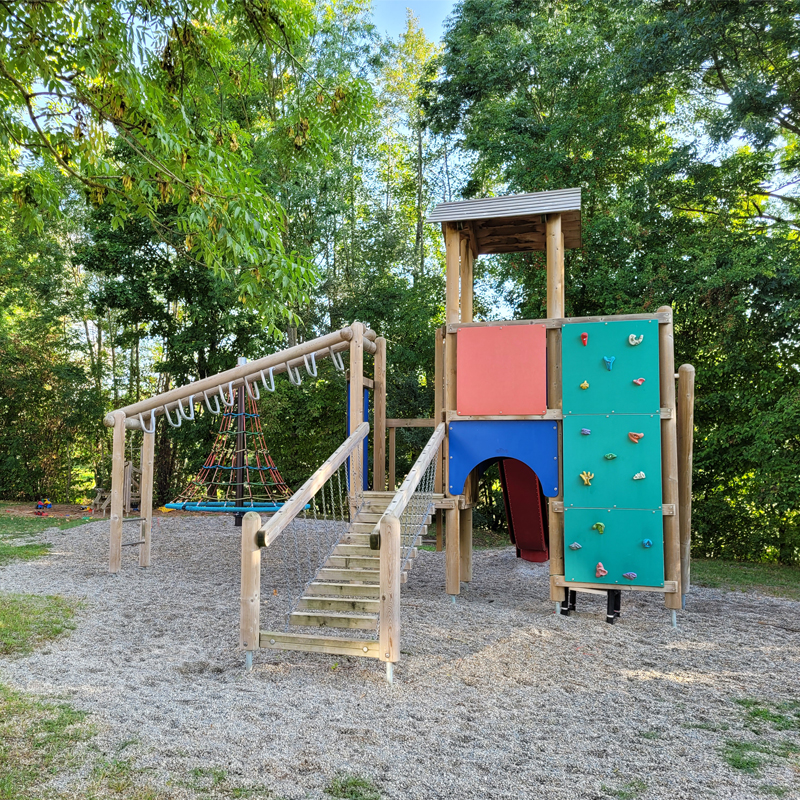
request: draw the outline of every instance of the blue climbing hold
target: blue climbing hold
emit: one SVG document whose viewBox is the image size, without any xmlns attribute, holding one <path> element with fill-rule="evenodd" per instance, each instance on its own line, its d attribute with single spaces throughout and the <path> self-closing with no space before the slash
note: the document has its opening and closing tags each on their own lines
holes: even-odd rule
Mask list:
<svg viewBox="0 0 800 800">
<path fill-rule="evenodd" d="M 613 364 L 615 360 L 614 356 L 609 357 L 604 355 L 603 359 L 605 363 L 607 370 L 610 371 L 612 370 Z"/>
<path fill-rule="evenodd" d="M 644 539 L 642 543 L 643 547 L 647 549 L 653 546 L 653 542 L 649 539 Z"/>
<path fill-rule="evenodd" d="M 582 547 L 579 543 L 575 542 L 568 546 L 571 550 L 575 551 L 581 549 L 582 549 Z"/>
<path fill-rule="evenodd" d="M 586 428 L 582 428 L 580 432 L 583 435 L 591 435 L 591 429 Z"/>
</svg>

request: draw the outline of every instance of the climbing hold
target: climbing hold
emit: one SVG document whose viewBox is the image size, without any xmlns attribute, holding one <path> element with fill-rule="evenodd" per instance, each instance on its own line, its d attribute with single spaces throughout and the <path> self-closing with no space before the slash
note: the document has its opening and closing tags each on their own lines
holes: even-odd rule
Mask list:
<svg viewBox="0 0 800 800">
<path fill-rule="evenodd" d="M 627 572 L 623 574 L 623 577 L 629 580 L 635 580 L 637 577 L 637 573 L 633 572 Z"/>
<path fill-rule="evenodd" d="M 576 551 L 580 549 L 582 549 L 582 547 L 579 543 L 575 542 L 574 542 L 568 546 L 571 550 Z"/>
<path fill-rule="evenodd" d="M 587 346 L 588 340 L 588 333 L 584 332 L 580 336 L 583 346 Z"/>
<path fill-rule="evenodd" d="M 591 435 L 591 429 L 586 428 L 582 428 L 580 432 L 581 432 L 582 435 Z"/>
<path fill-rule="evenodd" d="M 643 339 L 643 334 L 638 337 L 634 334 L 630 334 L 628 338 L 629 344 L 633 346 L 636 346 L 642 343 Z"/>
<path fill-rule="evenodd" d="M 616 357 L 612 356 L 610 357 L 604 356 L 603 359 L 604 362 L 608 371 L 611 371 Z"/>
<path fill-rule="evenodd" d="M 633 476 L 633 480 L 641 480 L 646 478 L 645 474 L 642 470 Z"/>
<path fill-rule="evenodd" d="M 584 482 L 584 486 L 591 486 L 591 481 L 594 477 L 593 473 L 587 471 L 583 471 L 580 475 Z"/>
<path fill-rule="evenodd" d="M 607 460 L 612 460 L 617 458 L 616 454 L 612 453 L 608 453 L 603 456 Z"/>
<path fill-rule="evenodd" d="M 642 543 L 643 547 L 647 549 L 653 546 L 653 542 L 649 539 L 644 539 Z"/>
<path fill-rule="evenodd" d="M 585 379 L 584 382 L 580 384 L 580 388 L 584 390 L 588 389 L 589 388 L 589 384 Z"/>
<path fill-rule="evenodd" d="M 596 566 L 596 570 L 595 574 L 598 579 L 605 576 L 609 573 L 603 566 L 602 562 L 598 562 Z"/>
<path fill-rule="evenodd" d="M 628 435 L 629 439 L 634 443 L 638 444 L 639 440 L 644 437 L 644 433 L 629 432 Z"/>
<path fill-rule="evenodd" d="M 593 530 L 598 530 L 596 531 L 600 534 L 604 534 L 605 524 L 601 522 L 596 522 L 592 527 Z"/>
<path fill-rule="evenodd" d="M 633 383 L 637 385 L 637 386 L 641 386 L 645 381 L 645 378 L 638 378 L 633 380 Z"/>
</svg>

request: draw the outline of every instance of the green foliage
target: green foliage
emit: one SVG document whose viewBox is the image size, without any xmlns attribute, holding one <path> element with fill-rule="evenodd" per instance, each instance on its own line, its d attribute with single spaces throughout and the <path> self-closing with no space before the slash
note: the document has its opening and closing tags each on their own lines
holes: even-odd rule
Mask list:
<svg viewBox="0 0 800 800">
<path fill-rule="evenodd" d="M 786 566 L 773 563 L 760 564 L 736 562 L 719 559 L 698 559 L 694 558 L 691 567 L 691 582 L 698 585 L 738 591 L 754 590 L 769 595 L 800 600 L 800 568 L 796 566 Z"/>
<path fill-rule="evenodd" d="M 381 800 L 381 793 L 369 780 L 363 777 L 355 775 L 339 775 L 333 779 L 323 792 L 329 796 L 343 800 Z"/>
</svg>

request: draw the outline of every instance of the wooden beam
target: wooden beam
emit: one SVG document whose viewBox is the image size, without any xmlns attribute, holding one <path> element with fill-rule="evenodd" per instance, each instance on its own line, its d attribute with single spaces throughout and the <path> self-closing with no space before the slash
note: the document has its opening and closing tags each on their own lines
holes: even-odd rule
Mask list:
<svg viewBox="0 0 800 800">
<path fill-rule="evenodd" d="M 380 658 L 380 645 L 378 641 L 372 640 L 356 640 L 340 638 L 278 632 L 262 631 L 260 635 L 260 647 L 266 649 L 302 651 L 322 654 L 352 656 L 357 657 Z"/>
<path fill-rule="evenodd" d="M 559 420 L 563 419 L 563 413 L 561 409 L 548 408 L 545 414 L 535 415 L 460 415 L 456 412 L 446 411 L 446 419 L 448 422 L 457 421 L 470 421 L 483 420 L 490 421 L 513 420 Z"/>
<path fill-rule="evenodd" d="M 374 423 L 373 446 L 373 488 L 377 490 L 385 489 L 386 481 L 386 339 L 379 336 L 376 340 L 377 348 L 374 359 Z"/>
<path fill-rule="evenodd" d="M 155 433 L 145 433 L 143 435 L 143 441 L 141 451 L 141 460 L 142 472 L 140 482 L 140 513 L 143 517 L 141 525 L 141 538 L 143 542 L 139 551 L 139 566 L 144 568 L 151 566 L 151 543 L 153 500 L 154 455 Z"/>
<path fill-rule="evenodd" d="M 396 429 L 394 426 L 390 427 L 387 425 L 389 428 L 389 462 L 388 487 L 391 492 L 395 492 L 396 482 Z"/>
<path fill-rule="evenodd" d="M 478 256 L 477 233 L 475 224 L 473 220 L 470 220 L 465 223 L 469 239 L 472 256 L 474 259 Z"/>
<path fill-rule="evenodd" d="M 382 517 L 380 524 L 381 541 L 380 552 L 380 601 L 379 624 L 380 659 L 392 663 L 399 661 L 400 649 L 400 608 L 401 538 L 402 530 L 400 520 L 395 516 L 387 514 Z"/>
<path fill-rule="evenodd" d="M 257 541 L 257 537 L 261 524 L 261 518 L 258 513 L 251 511 L 245 514 L 242 521 L 241 546 L 240 614 L 240 647 L 245 650 L 256 650 L 259 645 L 261 552 Z"/>
<path fill-rule="evenodd" d="M 664 587 L 652 586 L 641 586 L 614 584 L 585 583 L 570 581 L 566 581 L 563 576 L 553 576 L 552 583 L 555 586 L 563 589 L 568 587 L 573 590 L 579 591 L 583 589 L 595 590 L 599 590 L 604 593 L 610 590 L 642 591 L 669 594 L 677 593 L 677 582 L 673 581 L 665 581 Z M 559 594 L 563 599 L 563 591 Z"/>
<path fill-rule="evenodd" d="M 109 571 L 116 574 L 121 568 L 121 557 L 124 493 L 126 416 L 123 410 L 113 412 L 114 425 L 113 429 L 111 497 L 110 510 L 110 538 Z"/>
<path fill-rule="evenodd" d="M 662 503 L 679 505 L 677 437 L 677 426 L 675 417 L 673 413 L 670 418 L 661 420 L 662 446 Z M 664 546 L 665 576 L 667 581 L 676 581 L 678 585 L 677 593 L 665 596 L 665 605 L 672 610 L 681 609 L 680 579 L 681 575 L 680 532 L 679 515 L 664 516 Z M 659 327 L 659 358 L 661 407 L 674 409 L 676 399 L 674 373 L 674 334 L 672 322 Z M 660 307 L 659 312 L 671 311 L 670 307 Z"/>
<path fill-rule="evenodd" d="M 417 419 L 388 418 L 386 421 L 386 428 L 401 428 L 436 427 L 436 420 L 432 418 L 415 418 Z"/>
<path fill-rule="evenodd" d="M 446 510 L 446 592 L 451 595 L 458 595 L 460 591 L 460 559 L 459 510 L 455 508 Z"/>
<path fill-rule="evenodd" d="M 350 427 L 348 435 L 356 431 L 364 420 L 364 393 L 363 378 L 364 356 L 364 324 L 359 322 L 354 322 L 350 327 L 353 335 L 350 341 L 350 380 L 349 384 L 350 396 Z M 361 455 L 354 454 L 349 463 L 351 504 L 356 505 L 355 500 L 356 495 L 363 491 L 363 479 L 361 470 L 366 470 L 367 466 L 361 449 Z"/>
<path fill-rule="evenodd" d="M 462 238 L 460 249 L 460 282 L 461 286 L 460 307 L 460 321 L 469 323 L 473 321 L 473 291 L 474 287 L 473 272 L 473 257 L 469 245 L 468 240 Z"/>
<path fill-rule="evenodd" d="M 672 313 L 658 312 L 653 314 L 630 314 L 595 316 L 589 317 L 519 320 L 502 320 L 482 321 L 467 323 L 450 323 L 445 327 L 448 334 L 456 333 L 460 328 L 485 327 L 503 327 L 533 325 L 543 325 L 549 329 L 561 329 L 565 324 L 620 321 L 646 321 L 653 320 L 661 324 L 672 323 Z"/>
<path fill-rule="evenodd" d="M 690 587 L 692 492 L 695 374 L 695 369 L 692 365 L 684 364 L 678 369 L 677 398 L 677 430 L 679 517 L 681 573 L 681 589 L 684 596 L 689 593 Z"/>
<path fill-rule="evenodd" d="M 546 231 L 547 253 L 547 315 L 549 319 L 559 319 L 564 317 L 564 264 L 560 214 L 552 214 L 547 217 Z M 563 501 L 563 439 L 562 422 L 557 422 L 557 443 L 559 467 L 562 477 L 559 481 L 559 494 L 548 503 L 550 576 L 564 576 L 564 515 L 555 512 L 554 504 Z M 548 408 L 561 410 L 563 406 L 562 399 L 562 381 L 561 332 L 560 328 L 547 329 L 547 382 Z M 551 601 L 558 601 L 562 597 L 551 584 Z"/>
</svg>

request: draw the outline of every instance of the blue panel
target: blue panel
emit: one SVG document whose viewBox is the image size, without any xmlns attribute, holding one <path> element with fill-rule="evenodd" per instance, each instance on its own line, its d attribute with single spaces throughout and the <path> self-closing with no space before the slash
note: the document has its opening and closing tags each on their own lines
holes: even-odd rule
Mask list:
<svg viewBox="0 0 800 800">
<path fill-rule="evenodd" d="M 510 421 L 466 421 L 449 423 L 449 491 L 453 494 L 461 494 L 467 477 L 473 468 L 484 462 L 504 458 L 514 458 L 526 464 L 535 471 L 541 483 L 544 494 L 553 497 L 558 494 L 559 476 L 557 425 L 555 421 L 545 420 L 530 420 Z"/>
</svg>

